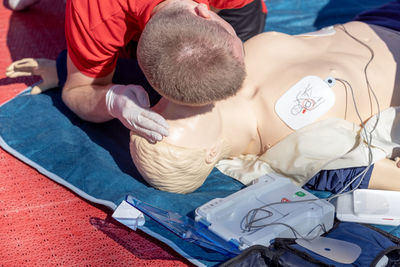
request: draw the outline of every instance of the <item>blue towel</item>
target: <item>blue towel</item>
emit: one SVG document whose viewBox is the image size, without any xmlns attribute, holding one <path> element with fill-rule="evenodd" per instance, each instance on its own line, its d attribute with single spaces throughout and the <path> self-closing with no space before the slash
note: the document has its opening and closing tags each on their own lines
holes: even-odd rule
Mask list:
<svg viewBox="0 0 400 267">
<path fill-rule="evenodd" d="M 114 209 L 128 194 L 163 209 L 170 210 L 193 217 L 195 208 L 214 198 L 226 196 L 243 188 L 242 184 L 214 169 L 203 186 L 191 194 L 185 195 L 171 193 L 155 190 L 144 182 L 132 163 L 128 148 L 129 138 L 128 130 L 115 120 L 101 124 L 95 124 L 83 121 L 76 116 L 62 103 L 59 90 L 54 90 L 43 94 L 32 96 L 25 92 L 0 107 L 0 144 L 3 148 L 57 182 L 67 187 L 88 200 Z M 382 4 L 380 0 L 367 0 L 348 1 L 342 0 L 311 0 L 307 1 L 295 0 L 273 0 L 266 1 L 269 11 L 265 31 L 280 31 L 293 34 L 311 31 L 327 25 L 348 21 L 360 12 Z M 227 260 L 225 256 L 183 241 L 153 221 L 147 221 L 142 230 L 167 244 L 196 265 L 214 266 Z M 400 229 L 386 226 L 385 230 L 400 236 Z"/>
<path fill-rule="evenodd" d="M 129 194 L 145 202 L 163 209 L 170 210 L 193 217 L 195 208 L 216 197 L 224 197 L 243 188 L 242 184 L 220 173 L 215 169 L 202 187 L 188 195 L 164 192 L 154 189 L 143 180 L 133 164 L 129 152 L 129 132 L 119 121 L 115 120 L 106 123 L 96 124 L 83 121 L 71 112 L 63 103 L 61 99 L 61 90 L 53 90 L 43 94 L 31 96 L 27 91 L 0 107 L 0 143 L 3 148 L 40 171 L 52 179 L 66 186 L 81 196 L 93 202 L 108 206 L 113 209 Z M 142 230 L 169 244 L 181 254 L 196 264 L 211 266 L 226 260 L 225 256 L 182 241 L 176 236 L 151 220 L 147 220 Z"/>
</svg>

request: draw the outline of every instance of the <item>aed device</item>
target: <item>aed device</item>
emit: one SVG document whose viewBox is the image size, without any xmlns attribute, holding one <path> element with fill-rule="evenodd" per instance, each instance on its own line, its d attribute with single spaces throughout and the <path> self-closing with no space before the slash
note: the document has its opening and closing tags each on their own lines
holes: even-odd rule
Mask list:
<svg viewBox="0 0 400 267">
<path fill-rule="evenodd" d="M 334 219 L 334 206 L 325 200 L 319 199 L 310 193 L 295 185 L 286 177 L 271 174 L 257 178 L 253 184 L 239 191 L 224 198 L 216 198 L 197 208 L 195 212 L 195 219 L 175 212 L 161 209 L 144 202 L 130 195 L 119 205 L 113 215 L 115 219 L 134 230 L 144 225 L 146 215 L 182 239 L 219 252 L 229 256 L 239 255 L 241 251 L 257 243 L 268 247 L 276 237 L 312 239 L 326 232 L 332 228 Z M 246 221 L 250 222 L 248 231 L 244 225 Z"/>
<path fill-rule="evenodd" d="M 331 229 L 333 225 L 335 209 L 333 205 L 327 201 L 319 198 L 292 183 L 289 179 L 279 175 L 270 174 L 258 178 L 253 184 L 235 193 L 224 198 L 217 198 L 210 201 L 196 209 L 196 215 L 195 220 L 207 226 L 208 230 L 229 242 L 237 245 L 241 251 L 253 245 L 260 245 L 269 246 L 275 238 L 314 238 Z M 252 219 L 253 230 L 246 230 L 245 223 Z M 257 213 L 254 212 L 256 208 Z"/>
</svg>

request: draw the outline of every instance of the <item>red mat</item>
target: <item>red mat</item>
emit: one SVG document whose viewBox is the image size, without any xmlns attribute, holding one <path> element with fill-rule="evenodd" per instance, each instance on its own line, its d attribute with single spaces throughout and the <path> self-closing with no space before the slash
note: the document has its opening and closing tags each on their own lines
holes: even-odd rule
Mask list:
<svg viewBox="0 0 400 267">
<path fill-rule="evenodd" d="M 135 232 L 128 229 L 111 218 L 108 211 L 85 201 L 67 189 L 55 183 L 31 168 L 0 149 L 0 266 L 128 266 L 187 266 L 191 264 L 164 244 L 139 231 Z M 38 80 L 38 78 L 27 78 L 9 79 L 4 76 L 5 69 L 12 61 L 27 57 L 39 57 L 55 59 L 58 53 L 65 47 L 64 30 L 64 7 L 63 0 L 41 0 L 38 4 L 23 12 L 13 12 L 0 4 L 0 103 L 7 101 L 25 88 Z"/>
</svg>

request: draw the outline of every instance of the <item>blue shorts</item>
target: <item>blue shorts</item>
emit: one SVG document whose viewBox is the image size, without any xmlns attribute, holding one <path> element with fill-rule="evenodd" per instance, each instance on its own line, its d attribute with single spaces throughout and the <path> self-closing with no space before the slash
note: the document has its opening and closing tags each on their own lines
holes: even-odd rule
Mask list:
<svg viewBox="0 0 400 267">
<path fill-rule="evenodd" d="M 332 170 L 323 170 L 318 173 L 309 180 L 302 188 L 313 190 L 324 191 L 328 191 L 334 194 L 338 193 L 341 190 L 354 178 L 367 168 L 365 167 L 356 167 L 352 168 L 348 168 Z M 360 184 L 362 174 L 342 192 L 346 192 L 352 189 L 358 188 L 363 189 L 368 188 L 368 186 L 373 168 L 373 164 L 365 174 L 363 179 Z M 356 186 L 360 183 L 359 187 Z"/>
</svg>

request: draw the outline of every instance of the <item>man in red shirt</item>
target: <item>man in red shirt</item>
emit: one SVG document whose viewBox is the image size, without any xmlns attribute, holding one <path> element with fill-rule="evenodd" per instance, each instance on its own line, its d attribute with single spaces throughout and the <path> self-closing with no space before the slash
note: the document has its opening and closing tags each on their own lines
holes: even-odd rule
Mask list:
<svg viewBox="0 0 400 267">
<path fill-rule="evenodd" d="M 121 82 L 119 69 L 125 69 L 120 61 L 121 57 L 135 58 L 136 49 L 131 47 L 132 41 L 138 41 L 143 30 L 148 22 L 154 14 L 164 12 L 169 9 L 175 9 L 179 12 L 188 11 L 196 18 L 201 18 L 206 28 L 209 23 L 218 25 L 225 31 L 234 47 L 242 53 L 240 37 L 243 41 L 263 31 L 266 13 L 266 8 L 263 0 L 120 0 L 68 0 L 66 4 L 66 14 L 65 29 L 68 52 L 60 54 L 57 67 L 63 101 L 73 112 L 83 119 L 94 122 L 102 122 L 117 118 L 128 128 L 152 142 L 160 141 L 163 137 L 168 135 L 168 125 L 162 117 L 149 109 L 150 105 L 159 99 L 148 84 L 137 64 L 128 63 L 130 73 L 124 73 L 129 78 Z M 62 60 L 66 60 L 67 71 L 62 71 L 64 64 Z M 199 29 L 193 28 L 194 33 Z M 217 39 L 225 37 L 216 36 Z M 230 24 L 226 23 L 225 18 Z"/>
</svg>

